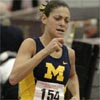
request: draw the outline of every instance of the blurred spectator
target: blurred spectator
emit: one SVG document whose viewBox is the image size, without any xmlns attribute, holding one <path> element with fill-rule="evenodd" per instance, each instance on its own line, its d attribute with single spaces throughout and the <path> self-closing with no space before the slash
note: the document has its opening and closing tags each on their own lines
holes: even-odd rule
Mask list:
<svg viewBox="0 0 100 100">
<path fill-rule="evenodd" d="M 14 52 L 6 51 L 0 54 L 0 63 L 1 61 L 0 66 L 0 77 L 1 91 L 1 98 L 0 96 L 1 100 L 9 100 L 7 99 L 11 100 L 15 100 L 14 99 L 18 100 L 18 84 L 15 86 L 11 86 L 9 83 L 8 79 L 10 74 L 13 67 L 13 66 L 15 59 L 16 53 Z"/>
<path fill-rule="evenodd" d="M 9 16 L 10 16 L 10 12 L 8 10 L 8 6 L 5 6 L 5 3 L 1 2 L 0 3 L 0 24 L 7 25 L 11 24 L 10 23 Z"/>
<path fill-rule="evenodd" d="M 12 100 L 16 99 L 17 100 L 18 98 L 18 84 L 14 86 L 11 86 L 9 83 L 8 79 L 13 66 L 14 61 L 16 56 L 16 54 L 20 46 L 20 45 L 24 39 L 23 34 L 23 33 L 18 27 L 11 25 L 11 23 L 8 15 L 11 13 L 9 12 L 6 5 L 5 4 L 5 3 L 0 2 L 0 82 L 1 88 L 0 86 L 1 90 L 0 88 L 1 97 L 0 98 L 3 100 L 9 100 L 7 99 L 11 100 L 12 98 Z"/>
<path fill-rule="evenodd" d="M 92 47 L 91 50 L 91 58 L 89 64 L 89 69 L 88 74 L 89 78 L 88 79 L 85 87 L 84 92 L 85 99 L 89 99 L 90 97 L 92 85 L 93 79 L 95 72 L 95 70 L 99 69 L 97 67 L 97 59 L 99 52 L 99 47 L 98 43 L 94 45 L 92 44 L 88 44 Z M 88 20 L 84 21 L 84 30 L 86 38 L 90 38 L 89 39 L 91 38 L 91 42 L 92 41 L 95 41 L 93 40 L 92 39 L 95 38 L 99 37 L 99 30 L 97 24 L 98 24 L 96 19 L 91 19 L 93 20 Z M 88 91 L 85 91 L 86 90 Z"/>
<path fill-rule="evenodd" d="M 22 32 L 18 27 L 11 25 L 10 26 L 0 25 L 0 37 L 1 41 L 0 45 L 1 45 L 0 53 L 5 51 L 8 50 L 17 52 L 21 43 L 23 40 L 23 33 Z"/>
<path fill-rule="evenodd" d="M 38 5 L 38 0 L 13 0 L 12 3 L 12 11 L 14 11 L 27 8 L 33 7 L 37 7 Z"/>
<path fill-rule="evenodd" d="M 98 30 L 97 21 L 96 19 L 91 19 L 93 20 L 85 20 L 84 23 L 84 31 L 86 38 L 95 38 L 99 36 Z"/>
<path fill-rule="evenodd" d="M 8 15 L 10 15 L 10 12 L 9 12 L 7 7 L 5 3 L 0 2 L 0 36 L 1 42 L 0 40 L 0 45 L 1 49 L 0 47 L 0 53 L 6 51 L 7 50 L 16 51 L 16 53 L 20 45 L 23 40 L 24 39 L 22 30 L 17 27 L 13 25 L 11 25 L 11 23 L 10 19 Z"/>
</svg>

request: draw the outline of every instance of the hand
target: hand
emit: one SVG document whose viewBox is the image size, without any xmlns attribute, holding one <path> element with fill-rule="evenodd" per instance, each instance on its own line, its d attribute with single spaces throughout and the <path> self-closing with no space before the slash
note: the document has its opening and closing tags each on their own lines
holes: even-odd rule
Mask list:
<svg viewBox="0 0 100 100">
<path fill-rule="evenodd" d="M 70 99 L 68 100 L 80 100 L 78 97 L 74 96 Z"/>
<path fill-rule="evenodd" d="M 63 45 L 64 43 L 64 39 L 62 38 L 55 38 L 45 47 L 45 51 L 49 54 L 50 54 L 55 51 L 59 51 Z"/>
</svg>

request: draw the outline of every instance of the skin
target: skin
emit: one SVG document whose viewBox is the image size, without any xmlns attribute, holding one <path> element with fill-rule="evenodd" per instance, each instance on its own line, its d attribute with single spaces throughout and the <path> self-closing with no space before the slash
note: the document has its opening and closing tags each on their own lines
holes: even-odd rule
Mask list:
<svg viewBox="0 0 100 100">
<path fill-rule="evenodd" d="M 15 63 L 9 80 L 12 85 L 14 85 L 18 83 L 20 81 L 34 69 L 43 59 L 49 55 L 50 55 L 55 58 L 60 58 L 62 54 L 62 47 L 64 43 L 64 36 L 68 27 L 68 25 L 70 18 L 70 13 L 68 9 L 69 8 L 63 7 L 59 7 L 55 9 L 50 13 L 49 18 L 48 16 L 47 18 L 45 14 L 42 15 L 42 22 L 44 25 L 45 26 L 43 35 L 40 38 L 40 39 L 43 44 L 45 48 L 41 50 L 41 51 L 36 54 L 35 55 L 36 49 L 36 45 L 34 40 L 30 38 L 26 39 L 22 44 L 17 55 Z M 80 100 L 79 97 L 79 88 L 77 75 L 75 69 L 75 55 L 74 51 L 70 48 L 68 49 L 69 53 L 71 68 L 70 77 L 68 83 L 68 87 L 71 92 L 73 96 L 70 100 Z M 58 30 L 63 30 L 63 32 L 61 31 Z"/>
<path fill-rule="evenodd" d="M 84 31 L 87 38 L 90 38 L 94 36 L 98 33 L 98 29 L 96 25 L 93 25 L 91 21 L 90 20 L 86 20 L 85 22 L 84 20 Z"/>
</svg>

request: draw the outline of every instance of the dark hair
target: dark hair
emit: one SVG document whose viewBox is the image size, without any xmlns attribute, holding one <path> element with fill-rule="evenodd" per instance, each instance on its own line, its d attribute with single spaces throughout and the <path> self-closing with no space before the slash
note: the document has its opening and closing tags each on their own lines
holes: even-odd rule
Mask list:
<svg viewBox="0 0 100 100">
<path fill-rule="evenodd" d="M 55 8 L 62 7 L 66 7 L 70 10 L 69 6 L 65 3 L 67 2 L 65 2 L 61 0 L 62 1 L 58 0 L 52 0 L 48 2 L 47 5 L 42 4 L 42 7 L 40 7 L 40 11 L 42 11 L 48 18 L 50 14 Z"/>
</svg>

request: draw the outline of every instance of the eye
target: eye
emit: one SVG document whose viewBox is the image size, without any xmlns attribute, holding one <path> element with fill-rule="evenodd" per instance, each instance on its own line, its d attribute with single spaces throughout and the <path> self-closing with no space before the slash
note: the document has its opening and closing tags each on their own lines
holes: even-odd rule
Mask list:
<svg viewBox="0 0 100 100">
<path fill-rule="evenodd" d="M 65 23 L 69 23 L 69 19 L 67 17 L 65 20 Z"/>
<path fill-rule="evenodd" d="M 62 19 L 61 18 L 60 16 L 57 16 L 53 18 L 58 21 Z"/>
</svg>

